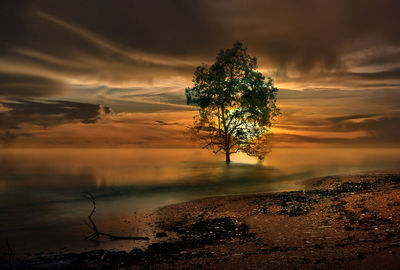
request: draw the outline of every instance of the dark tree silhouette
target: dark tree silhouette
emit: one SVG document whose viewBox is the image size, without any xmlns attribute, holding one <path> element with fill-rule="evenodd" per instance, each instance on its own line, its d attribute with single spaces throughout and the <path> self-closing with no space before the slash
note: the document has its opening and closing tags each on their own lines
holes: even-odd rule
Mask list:
<svg viewBox="0 0 400 270">
<path fill-rule="evenodd" d="M 279 109 L 276 105 L 276 96 L 278 89 L 274 86 L 272 77 L 265 78 L 261 72 L 256 71 L 257 65 L 257 59 L 249 55 L 241 43 L 237 41 L 232 48 L 219 51 L 215 63 L 210 66 L 204 65 L 197 67 L 193 79 L 194 87 L 186 89 L 186 95 L 187 103 L 195 106 L 198 110 L 198 115 L 194 117 L 194 124 L 190 130 L 195 139 L 202 141 L 204 148 L 211 149 L 214 153 L 225 152 L 227 164 L 230 162 L 230 155 L 239 152 L 256 157 L 262 160 L 268 152 L 268 138 L 271 127 L 271 121 L 280 114 Z"/>
</svg>

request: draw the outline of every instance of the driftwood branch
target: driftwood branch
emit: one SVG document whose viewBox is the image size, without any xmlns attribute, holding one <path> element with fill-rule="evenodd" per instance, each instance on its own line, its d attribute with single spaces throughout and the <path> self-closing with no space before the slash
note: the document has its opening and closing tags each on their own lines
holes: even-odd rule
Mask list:
<svg viewBox="0 0 400 270">
<path fill-rule="evenodd" d="M 13 251 L 9 243 L 9 241 L 10 240 L 6 239 L 6 245 L 9 251 L 9 254 L 8 261 L 11 266 L 12 255 L 13 257 Z"/>
<path fill-rule="evenodd" d="M 85 238 L 91 240 L 93 240 L 98 238 L 101 236 L 105 236 L 111 239 L 112 240 L 149 240 L 149 238 L 147 237 L 143 237 L 125 236 L 121 236 L 113 235 L 108 233 L 100 232 L 97 227 L 92 217 L 96 210 L 96 202 L 95 197 L 92 193 L 87 192 L 83 194 L 84 197 L 90 201 L 93 205 L 93 207 L 89 215 L 88 214 L 88 219 L 90 223 L 90 226 L 93 231 L 93 233 Z"/>
</svg>

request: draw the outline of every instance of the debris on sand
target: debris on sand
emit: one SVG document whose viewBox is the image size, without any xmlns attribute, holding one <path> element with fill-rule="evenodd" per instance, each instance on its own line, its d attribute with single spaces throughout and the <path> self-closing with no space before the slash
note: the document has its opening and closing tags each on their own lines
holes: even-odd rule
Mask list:
<svg viewBox="0 0 400 270">
<path fill-rule="evenodd" d="M 0 264 L 0 269 L 149 269 L 239 269 L 248 268 L 289 269 L 334 269 L 341 268 L 366 269 L 399 269 L 400 243 L 400 172 L 394 173 L 369 173 L 357 175 L 325 177 L 313 180 L 305 191 L 300 191 L 207 198 L 169 206 L 160 209 L 155 212 L 158 219 L 153 224 L 155 230 L 151 244 L 143 249 L 135 248 L 129 252 L 119 251 L 96 250 L 82 253 L 75 253 L 38 257 L 31 260 L 14 260 L 10 263 Z"/>
</svg>

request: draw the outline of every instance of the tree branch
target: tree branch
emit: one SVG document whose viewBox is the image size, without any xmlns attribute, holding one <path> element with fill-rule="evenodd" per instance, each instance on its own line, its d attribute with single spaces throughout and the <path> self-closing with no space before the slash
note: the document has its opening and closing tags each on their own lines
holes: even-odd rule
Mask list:
<svg viewBox="0 0 400 270">
<path fill-rule="evenodd" d="M 96 210 L 96 203 L 95 196 L 89 192 L 85 192 L 82 196 L 92 202 L 93 206 L 91 212 L 88 216 L 89 221 L 91 225 L 93 232 L 92 234 L 86 237 L 86 239 L 93 240 L 99 238 L 100 236 L 104 236 L 108 237 L 112 240 L 149 240 L 149 238 L 147 237 L 143 237 L 123 236 L 118 236 L 106 233 L 100 232 L 97 227 L 92 217 Z"/>
<path fill-rule="evenodd" d="M 6 245 L 9 250 L 9 255 L 8 260 L 10 266 L 11 264 L 12 257 L 13 255 L 13 251 L 9 243 L 9 241 L 10 240 L 6 239 Z"/>
</svg>

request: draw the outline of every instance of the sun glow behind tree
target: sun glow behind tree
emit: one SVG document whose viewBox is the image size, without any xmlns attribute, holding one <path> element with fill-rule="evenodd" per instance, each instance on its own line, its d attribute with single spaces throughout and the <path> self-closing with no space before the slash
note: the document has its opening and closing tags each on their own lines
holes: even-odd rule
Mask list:
<svg viewBox="0 0 400 270">
<path fill-rule="evenodd" d="M 193 81 L 195 86 L 186 89 L 187 103 L 195 106 L 198 110 L 198 115 L 194 117 L 194 124 L 190 130 L 194 138 L 201 141 L 204 147 L 211 150 L 215 153 L 223 152 L 226 156 L 226 162 L 229 163 L 231 154 L 242 152 L 262 160 L 268 152 L 268 138 L 271 128 L 271 121 L 280 114 L 279 109 L 276 105 L 276 97 L 278 89 L 274 86 L 273 79 L 269 77 L 265 79 L 261 72 L 256 71 L 257 65 L 257 59 L 250 56 L 240 42 L 236 42 L 231 49 L 221 50 L 218 54 L 215 62 L 212 66 L 203 65 L 196 68 Z"/>
</svg>

